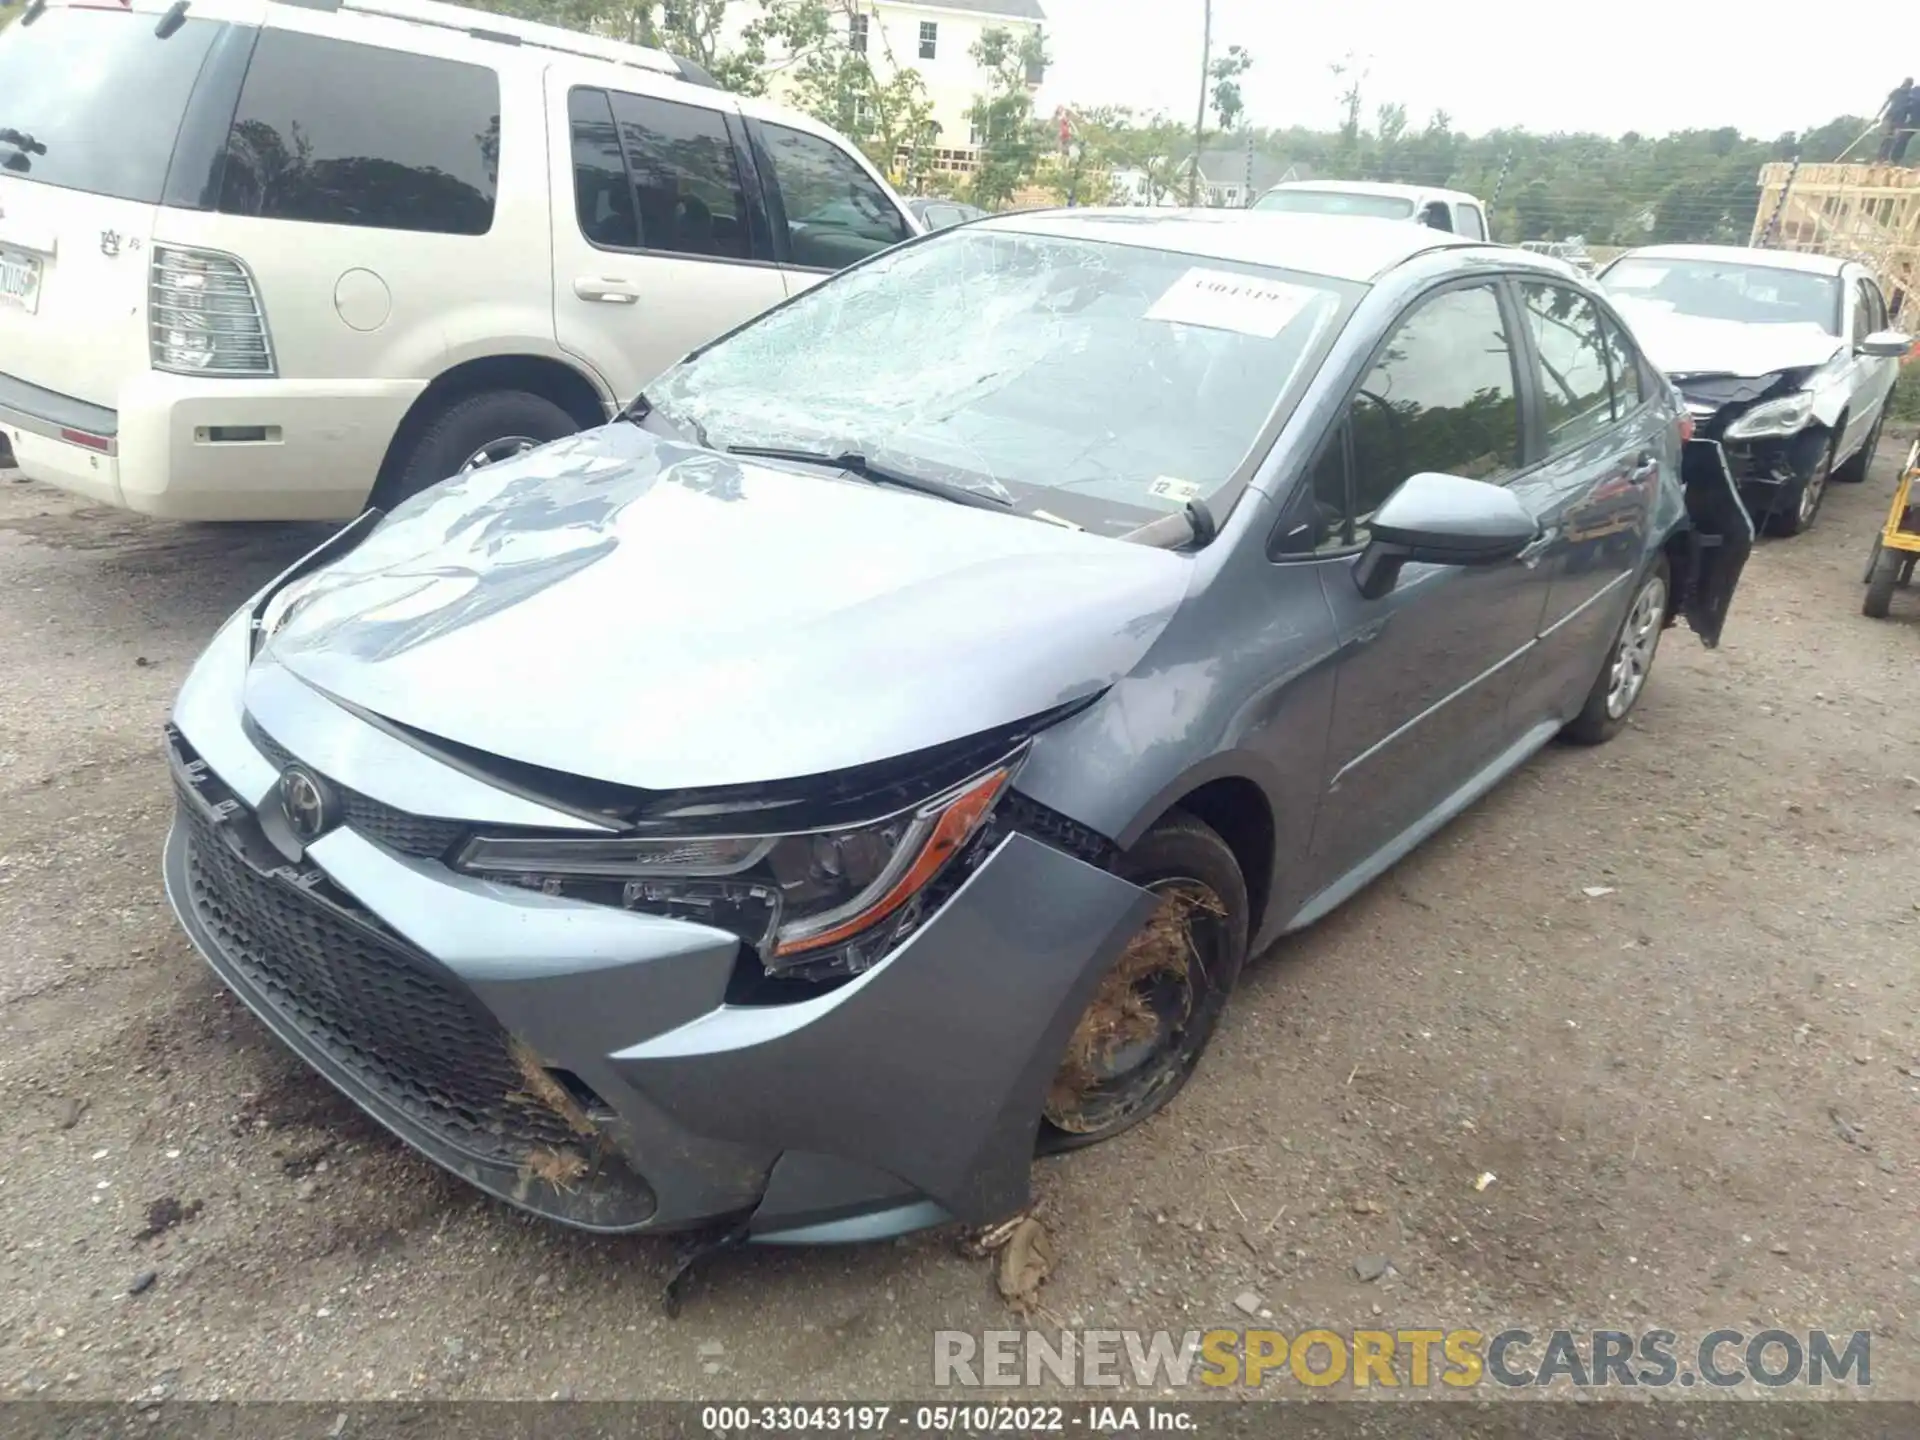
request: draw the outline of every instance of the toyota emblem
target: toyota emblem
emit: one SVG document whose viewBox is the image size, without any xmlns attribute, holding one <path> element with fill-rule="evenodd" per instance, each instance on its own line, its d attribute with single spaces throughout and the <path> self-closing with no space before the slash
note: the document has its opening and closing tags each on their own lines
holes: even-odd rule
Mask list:
<svg viewBox="0 0 1920 1440">
<path fill-rule="evenodd" d="M 333 822 L 332 808 L 327 790 L 322 781 L 303 767 L 295 765 L 283 771 L 280 781 L 281 804 L 288 823 L 295 836 L 303 843 L 310 843 L 326 831 Z"/>
</svg>

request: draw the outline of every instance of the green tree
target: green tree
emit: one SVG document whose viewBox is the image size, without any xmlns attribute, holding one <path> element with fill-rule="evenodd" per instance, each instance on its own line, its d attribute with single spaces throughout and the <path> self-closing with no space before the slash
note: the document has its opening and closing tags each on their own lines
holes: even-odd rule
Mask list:
<svg viewBox="0 0 1920 1440">
<path fill-rule="evenodd" d="M 1207 68 L 1211 86 L 1211 108 L 1222 130 L 1233 130 L 1244 115 L 1245 108 L 1240 79 L 1253 65 L 1252 56 L 1242 46 L 1232 45 Z"/>
<path fill-rule="evenodd" d="M 1043 38 L 1037 31 L 1027 31 L 1017 36 L 1002 27 L 985 29 L 968 54 L 987 76 L 989 89 L 975 97 L 968 116 L 979 138 L 978 165 L 969 187 L 969 198 L 980 207 L 993 210 L 1006 204 L 1020 186 L 1032 178 L 1046 147 L 1046 129 L 1034 114 L 1027 77 L 1048 63 Z"/>
</svg>

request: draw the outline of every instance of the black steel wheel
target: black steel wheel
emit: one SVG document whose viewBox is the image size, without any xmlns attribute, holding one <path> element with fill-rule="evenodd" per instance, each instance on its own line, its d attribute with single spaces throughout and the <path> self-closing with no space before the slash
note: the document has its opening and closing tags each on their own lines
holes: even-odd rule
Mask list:
<svg viewBox="0 0 1920 1440">
<path fill-rule="evenodd" d="M 1110 1138 L 1139 1123 L 1173 1099 L 1196 1068 L 1242 967 L 1249 939 L 1249 906 L 1245 881 L 1232 851 L 1217 833 L 1196 818 L 1177 811 L 1159 823 L 1119 860 L 1119 874 L 1161 897 L 1160 907 L 1105 975 L 1074 1030 L 1045 1100 L 1039 1145 L 1043 1152 L 1077 1148 Z"/>
</svg>

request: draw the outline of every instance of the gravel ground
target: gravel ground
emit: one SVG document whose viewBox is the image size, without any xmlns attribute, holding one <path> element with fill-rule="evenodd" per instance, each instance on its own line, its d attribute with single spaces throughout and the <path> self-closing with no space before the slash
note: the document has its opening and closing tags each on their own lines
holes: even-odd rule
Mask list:
<svg viewBox="0 0 1920 1440">
<path fill-rule="evenodd" d="M 1034 1324 L 1185 1328 L 1248 1323 L 1233 1302 L 1251 1292 L 1280 1328 L 1404 1325 L 1872 1329 L 1876 1394 L 1920 1397 L 1920 914 L 1914 857 L 1920 853 L 1920 596 L 1903 599 L 1890 623 L 1861 618 L 1859 576 L 1892 481 L 1886 460 L 1864 488 L 1835 487 L 1814 533 L 1758 551 L 1718 653 L 1671 632 L 1635 726 L 1604 751 L 1553 748 L 1330 920 L 1251 967 L 1205 1066 L 1178 1104 L 1118 1143 L 1042 1164 L 1036 1186 L 1058 1258 Z M 174 928 L 156 872 L 170 801 L 157 733 L 172 696 L 219 617 L 323 532 L 150 524 L 0 478 L 0 1111 L 0 1395 L 290 1398 L 896 1396 L 930 1390 L 932 1331 L 1009 1326 L 988 1267 L 938 1235 L 852 1251 L 735 1253 L 698 1274 L 677 1320 L 661 1315 L 666 1243 L 588 1239 L 516 1215 L 419 1161 L 306 1072 L 217 984 Z M 1365 1284 L 1353 1264 L 1387 1256 L 1393 1270 Z"/>
</svg>

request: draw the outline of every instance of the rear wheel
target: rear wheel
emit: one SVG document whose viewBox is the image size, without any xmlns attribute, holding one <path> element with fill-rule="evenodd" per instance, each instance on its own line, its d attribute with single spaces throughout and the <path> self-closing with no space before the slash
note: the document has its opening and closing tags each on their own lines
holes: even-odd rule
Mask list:
<svg viewBox="0 0 1920 1440">
<path fill-rule="evenodd" d="M 1562 730 L 1563 737 L 1576 743 L 1594 745 L 1605 743 L 1619 733 L 1643 693 L 1655 657 L 1670 600 L 1670 572 L 1664 555 L 1641 577 L 1625 616 L 1580 713 Z"/>
<path fill-rule="evenodd" d="M 1893 593 L 1910 558 L 1906 553 L 1880 544 L 1868 575 L 1866 592 L 1862 605 L 1862 614 L 1870 618 L 1886 618 L 1890 612 Z"/>
<path fill-rule="evenodd" d="M 519 390 L 493 390 L 471 395 L 448 404 L 419 430 L 401 459 L 376 490 L 373 504 L 387 510 L 434 484 L 456 474 L 508 459 L 577 431 L 580 427 L 569 413 L 545 397 Z"/>
<path fill-rule="evenodd" d="M 1813 524 L 1825 495 L 1827 484 L 1832 475 L 1836 441 L 1830 439 L 1807 474 L 1797 477 L 1783 488 L 1769 517 L 1769 530 L 1776 535 L 1791 536 L 1802 533 Z"/>
<path fill-rule="evenodd" d="M 1045 1101 L 1039 1145 L 1043 1152 L 1079 1148 L 1115 1136 L 1153 1114 L 1177 1093 L 1195 1069 L 1242 967 L 1249 938 L 1249 904 L 1245 882 L 1232 851 L 1217 833 L 1196 818 L 1177 811 L 1159 823 L 1118 862 L 1117 873 L 1160 897 L 1161 905 L 1107 973 L 1075 1028 Z"/>
<path fill-rule="evenodd" d="M 1835 468 L 1832 474 L 1833 482 L 1856 484 L 1866 480 L 1881 436 L 1885 418 L 1884 405 L 1882 412 L 1861 449 L 1845 463 Z"/>
</svg>

